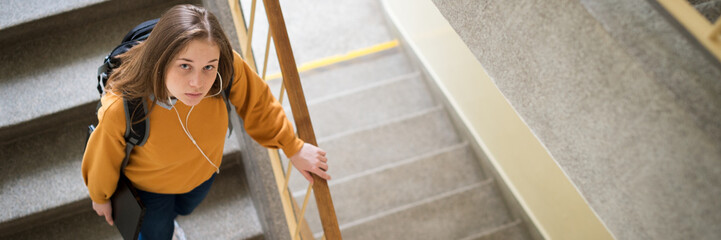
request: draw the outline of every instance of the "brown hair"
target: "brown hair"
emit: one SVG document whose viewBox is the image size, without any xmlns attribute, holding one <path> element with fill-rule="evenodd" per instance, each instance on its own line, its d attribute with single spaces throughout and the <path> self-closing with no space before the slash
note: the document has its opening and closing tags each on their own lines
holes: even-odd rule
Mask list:
<svg viewBox="0 0 721 240">
<path fill-rule="evenodd" d="M 119 92 L 125 99 L 147 98 L 151 94 L 155 95 L 153 107 L 157 101 L 167 102 L 169 95 L 165 82 L 165 72 L 168 65 L 175 57 L 181 51 L 193 40 L 206 39 L 216 44 L 220 51 L 218 71 L 224 80 L 221 87 L 219 81 L 215 81 L 209 92 L 215 93 L 227 87 L 233 73 L 233 52 L 228 39 L 214 15 L 201 7 L 187 4 L 174 6 L 163 14 L 147 39 L 120 56 L 121 66 L 114 70 L 109 79 L 108 88 L 112 91 Z"/>
</svg>

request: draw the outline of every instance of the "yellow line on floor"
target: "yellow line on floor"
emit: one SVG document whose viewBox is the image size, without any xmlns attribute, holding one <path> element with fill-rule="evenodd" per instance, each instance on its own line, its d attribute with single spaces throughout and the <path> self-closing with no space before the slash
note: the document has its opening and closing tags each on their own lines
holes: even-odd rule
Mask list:
<svg viewBox="0 0 721 240">
<path fill-rule="evenodd" d="M 298 68 L 299 73 L 326 66 L 350 60 L 382 51 L 393 48 L 398 46 L 399 43 L 398 40 L 394 40 L 379 44 L 369 47 L 357 50 L 351 51 L 343 55 L 337 55 L 320 59 L 306 63 L 302 65 Z M 266 76 L 266 81 L 275 79 L 283 77 L 281 73 L 277 73 Z"/>
</svg>

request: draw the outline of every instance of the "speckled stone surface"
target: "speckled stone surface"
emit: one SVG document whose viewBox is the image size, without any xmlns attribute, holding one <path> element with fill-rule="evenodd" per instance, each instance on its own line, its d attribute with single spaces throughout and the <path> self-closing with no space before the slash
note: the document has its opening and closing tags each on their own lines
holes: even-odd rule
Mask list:
<svg viewBox="0 0 721 240">
<path fill-rule="evenodd" d="M 194 211 L 191 215 L 178 217 L 178 222 L 183 229 L 188 239 L 255 239 L 263 234 L 242 173 L 240 165 L 236 164 L 223 169 L 222 174 L 218 175 L 207 197 Z M 81 211 L 70 216 L 58 219 L 48 224 L 40 225 L 25 231 L 2 237 L 4 239 L 110 239 L 122 239 L 116 228 L 107 224 L 102 217 L 97 216 L 88 203 Z"/>
<path fill-rule="evenodd" d="M 340 92 L 347 91 L 399 77 L 404 75 L 411 74 L 415 71 L 400 48 L 394 48 L 373 54 L 364 56 L 345 62 L 339 63 L 305 72 L 300 73 L 301 82 L 306 100 L 310 101 Z M 280 91 L 281 79 L 274 79 L 267 81 L 272 93 L 277 97 Z"/>
<path fill-rule="evenodd" d="M 456 145 L 462 142 L 458 135 L 446 129 L 452 128 L 448 118 L 439 107 L 431 110 L 399 119 L 366 129 L 337 136 L 333 138 L 319 139 L 319 146 L 328 152 L 328 158 L 332 161 L 328 172 L 334 179 L 338 180 L 383 166 L 389 163 L 406 160 L 415 156 Z M 307 181 L 294 169 L 289 186 L 294 191 L 303 191 L 307 185 Z"/>
<path fill-rule="evenodd" d="M 191 215 L 179 217 L 177 221 L 183 229 L 188 239 L 251 239 L 263 235 L 263 230 L 259 221 L 258 215 L 253 204 L 243 171 L 241 165 L 236 164 L 233 166 L 222 170 L 208 195 L 204 201 Z"/>
<path fill-rule="evenodd" d="M 41 117 L 95 101 L 100 97 L 96 89 L 97 80 L 96 76 L 98 67 L 102 62 L 105 56 L 117 45 L 125 34 L 134 26 L 148 19 L 156 18 L 171 5 L 164 4 L 139 11 L 131 11 L 125 14 L 112 16 L 104 20 L 91 22 L 78 26 L 65 26 L 65 31 L 55 31 L 37 38 L 26 39 L 12 44 L 0 46 L 0 86 L 0 94 L 13 102 L 0 105 L 0 112 L 3 116 L 0 120 L 0 127 L 12 126 Z M 98 29 L 103 29 L 102 34 L 98 33 Z"/>
<path fill-rule="evenodd" d="M 373 0 L 364 0 L 348 1 L 340 3 L 332 0 L 281 0 L 280 4 L 282 9 L 295 59 L 298 65 L 320 59 L 345 53 L 393 40 L 385 25 L 380 4 Z M 259 68 L 262 68 L 262 63 L 264 56 L 268 25 L 262 1 L 257 2 L 252 46 Z M 269 55 L 268 74 L 279 73 L 280 71 L 275 51 L 271 48 Z M 241 1 L 245 14 L 246 22 L 250 23 L 250 16 L 251 0 Z"/>
<path fill-rule="evenodd" d="M 0 10 L 0 16 L 4 16 L 0 20 L 0 29 L 2 29 L 28 22 L 37 20 L 46 17 L 56 15 L 75 10 L 82 7 L 107 1 L 110 0 L 75 0 L 65 1 L 43 0 L 34 0 L 30 1 L 24 0 L 8 0 L 2 2 L 3 6 Z"/>
<path fill-rule="evenodd" d="M 402 176 L 452 165 L 463 175 L 437 175 L 416 181 L 433 187 L 425 190 L 423 184 L 410 186 L 409 193 L 376 199 L 379 204 L 364 207 L 377 211 L 367 214 L 354 209 L 353 202 L 340 201 L 337 210 L 351 224 L 343 227 L 352 233 L 366 234 L 384 226 L 423 219 L 436 227 L 419 229 L 418 236 L 460 237 L 468 235 L 483 227 L 500 226 L 510 221 L 502 199 L 490 180 L 479 184 L 482 174 L 455 131 L 444 110 L 434 103 L 400 48 L 304 73 L 303 77 L 314 83 L 308 90 L 311 101 L 323 114 L 317 115 L 320 124 L 330 126 L 320 133 L 319 143 L 337 159 L 336 176 L 347 184 L 361 184 L 362 178 L 351 181 L 348 177 L 366 175 L 393 181 Z M 33 20 L 18 20 L 0 39 L 0 62 L 0 93 L 13 102 L 0 105 L 0 128 L 11 128 L 52 114 L 76 112 L 67 110 L 91 104 L 99 98 L 94 89 L 96 69 L 101 60 L 129 28 L 142 21 L 157 16 L 169 6 L 185 1 L 164 2 L 152 1 L 147 8 L 105 18 L 84 15 L 99 8 L 124 4 L 113 1 L 104 1 L 97 4 L 71 2 L 47 17 L 39 13 L 28 14 Z M 55 123 L 51 121 L 27 128 L 36 135 L 21 139 L 7 139 L 0 147 L 4 164 L 0 166 L 1 206 L 22 206 L 3 212 L 0 227 L 2 237 L 12 234 L 11 239 L 118 239 L 117 232 L 90 211 L 75 211 L 89 200 L 79 171 L 86 122 Z M 243 133 L 241 122 L 234 118 L 235 134 L 226 142 L 225 155 L 234 159 L 226 163 L 207 200 L 192 215 L 178 219 L 191 239 L 289 239 L 288 232 L 266 150 Z M 364 0 L 339 4 L 329 1 L 285 1 L 281 3 L 298 64 L 393 40 L 387 30 L 378 1 Z M 258 22 L 255 38 L 265 40 L 263 24 Z M 1 227 L 16 227 L 5 223 L 21 221 L 24 229 L 13 229 L 14 233 Z M 357 192 L 347 189 L 338 191 L 341 197 L 369 191 Z M 206 4 L 218 11 L 224 6 L 205 0 Z M 410 165 L 395 166 L 386 164 L 406 160 Z M 403 184 L 388 186 L 389 191 L 405 188 Z M 227 22 L 228 14 L 218 12 L 222 21 Z M 254 48 L 265 46 L 263 41 L 254 41 Z M 295 179 L 293 187 L 300 186 L 304 179 Z M 397 236 L 407 232 L 403 229 L 389 234 Z M 408 183 L 423 176 L 403 179 Z M 377 116 L 359 116 L 363 111 Z M 236 158 L 240 158 L 239 165 L 232 165 Z M 104 35 L 96 34 L 98 29 L 103 29 Z M 33 26 L 27 31 L 21 30 L 25 26 Z M 62 20 L 68 20 L 68 26 L 63 26 Z M 468 224 L 456 224 L 452 221 L 461 221 Z M 37 29 L 53 31 L 38 33 Z M 435 231 L 432 236 L 423 231 Z M 270 74 L 274 72 L 271 60 Z M 491 211 L 479 211 L 485 207 Z"/>
<path fill-rule="evenodd" d="M 87 190 L 80 172 L 85 141 L 87 124 L 83 122 L 66 124 L 50 131 L 0 146 L 0 154 L 3 162 L 0 166 L 0 206 L 4 206 L 4 210 L 0 214 L 0 228 L 4 231 L 10 231 L 9 227 L 17 228 L 17 226 L 8 225 L 10 221 L 23 218 L 84 199 L 88 198 Z"/>
<path fill-rule="evenodd" d="M 289 232 L 284 213 L 277 185 L 271 164 L 267 149 L 261 146 L 246 134 L 238 134 L 238 141 L 243 147 L 241 151 L 242 156 L 240 161 L 243 167 L 243 174 L 248 184 L 250 194 L 266 239 L 290 239 Z M 234 122 L 235 126 L 242 126 L 238 118 L 234 116 Z"/>
<path fill-rule="evenodd" d="M 347 91 L 340 91 L 324 98 L 308 101 L 308 108 L 316 136 L 320 138 L 369 126 L 384 122 L 413 113 L 431 108 L 436 106 L 419 74 L 415 73 L 388 80 Z M 291 112 L 289 104 L 286 108 L 286 112 Z M 294 118 L 289 113 L 289 117 L 292 122 Z"/>
<path fill-rule="evenodd" d="M 602 2 L 581 0 L 582 4 L 589 12 L 618 43 L 619 47 L 626 51 L 629 56 L 655 81 L 672 92 L 676 103 L 683 108 L 699 127 L 713 138 L 721 142 L 721 87 L 721 64 L 705 57 L 700 47 L 692 43 L 685 35 L 668 23 L 666 18 L 659 14 L 650 14 L 657 10 L 645 1 L 623 1 L 615 0 Z"/>
<path fill-rule="evenodd" d="M 494 231 L 490 232 L 485 232 L 463 239 L 464 240 L 516 240 L 529 239 L 526 229 L 520 221 L 516 223 L 510 224 Z"/>
<path fill-rule="evenodd" d="M 34 218 L 47 211 L 65 207 L 70 204 L 87 199 L 88 195 L 84 181 L 80 172 L 88 122 L 76 121 L 15 141 L 11 143 L 0 145 L 0 152 L 3 162 L 0 167 L 0 206 L 10 206 L 0 213 L 0 229 L 4 230 L 15 225 L 12 221 L 30 217 Z M 224 147 L 224 161 L 231 163 L 236 162 L 240 149 L 236 140 L 228 140 Z M 236 138 L 234 133 L 230 138 Z"/>
<path fill-rule="evenodd" d="M 485 229 L 492 229 L 510 222 L 504 203 L 495 196 L 499 195 L 490 183 L 472 185 L 445 193 L 436 197 L 401 208 L 396 209 L 374 217 L 374 221 L 359 221 L 341 226 L 341 230 L 345 239 L 458 239 Z"/>
<path fill-rule="evenodd" d="M 26 11 L 33 12 L 28 14 L 18 13 L 13 14 L 25 17 L 19 21 L 16 19 L 2 19 L 11 25 L 5 27 L 0 27 L 0 44 L 4 46 L 7 45 L 25 41 L 29 39 L 41 38 L 61 32 L 66 31 L 68 27 L 74 27 L 91 23 L 101 22 L 118 16 L 140 11 L 137 9 L 148 9 L 160 5 L 172 5 L 184 3 L 199 3 L 199 0 L 172 0 L 168 1 L 160 0 L 132 0 L 118 1 L 96 0 L 83 0 L 65 1 L 49 4 L 44 0 L 38 1 L 28 1 L 26 6 L 19 6 L 20 11 Z M 95 32 L 102 33 L 102 28 L 98 28 Z M 56 5 L 59 5 L 59 9 L 53 10 Z M 24 8 L 38 8 L 36 9 L 28 10 Z M 9 11 L 18 11 L 14 8 Z M 114 23 L 122 25 L 124 23 Z M 38 5 L 44 5 L 39 8 Z"/>
<path fill-rule="evenodd" d="M 721 206 L 717 200 L 721 195 L 721 143 L 718 128 L 720 122 L 718 69 L 714 69 L 661 15 L 645 1 L 509 1 L 500 2 L 452 1 L 436 0 L 436 5 L 474 53 L 498 87 L 572 181 L 615 237 L 623 239 L 716 239 L 720 237 Z"/>
<path fill-rule="evenodd" d="M 397 208 L 441 194 L 447 191 L 478 183 L 484 180 L 482 173 L 478 171 L 480 167 L 478 162 L 465 144 L 439 149 L 435 152 L 408 159 L 401 159 L 394 162 L 390 162 L 346 178 L 341 178 L 337 181 L 330 181 L 329 186 L 333 196 L 334 207 L 342 211 L 337 211 L 337 217 L 340 225 L 348 224 L 355 220 L 366 218 L 376 214 Z M 317 233 L 322 231 L 317 208 L 315 201 L 311 201 L 307 209 L 306 217 L 313 232 Z M 428 174 L 438 171 L 442 171 L 454 173 L 428 177 Z M 305 192 L 301 190 L 302 194 L 295 197 L 300 204 L 304 200 Z"/>
</svg>

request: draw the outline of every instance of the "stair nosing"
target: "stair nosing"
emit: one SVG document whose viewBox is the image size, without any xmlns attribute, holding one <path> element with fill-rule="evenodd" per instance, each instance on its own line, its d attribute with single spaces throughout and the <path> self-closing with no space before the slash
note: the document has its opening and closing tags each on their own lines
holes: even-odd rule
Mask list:
<svg viewBox="0 0 721 240">
<path fill-rule="evenodd" d="M 7 30 L 27 24 L 34 22 L 41 22 L 52 17 L 61 15 L 71 13 L 90 6 L 98 4 L 102 4 L 104 2 L 108 2 L 106 1 L 92 3 L 90 4 L 77 6 L 70 8 L 68 8 L 62 11 L 54 12 L 47 14 L 48 13 L 29 18 L 24 21 L 20 22 L 16 22 L 5 26 L 0 26 L 0 30 Z"/>
<path fill-rule="evenodd" d="M 459 240 L 471 240 L 491 235 L 501 231 L 507 230 L 507 229 L 518 226 L 518 225 L 522 224 L 522 220 L 521 219 L 517 219 L 515 220 L 510 222 L 493 228 L 488 230 L 482 231 L 478 233 L 470 235 Z"/>
<path fill-rule="evenodd" d="M 131 11 L 140 16 L 140 12 L 158 12 L 152 15 L 156 17 L 173 5 L 183 2 L 199 3 L 199 0 L 165 1 L 156 0 L 146 1 L 137 0 L 123 1 L 102 0 L 86 3 L 41 17 L 35 17 L 28 21 L 5 27 L 0 27 L 0 43 L 4 44 L 2 50 L 15 51 L 16 44 L 24 44 L 28 41 L 40 41 L 39 38 L 47 37 L 48 31 L 53 35 L 60 32 L 65 32 L 65 29 L 56 29 L 57 17 L 73 17 L 72 27 L 87 25 L 82 20 L 88 17 L 99 22 L 109 21 L 105 13 L 121 13 L 125 11 Z M 38 120 L 59 114 L 63 115 L 74 109 L 91 104 L 100 100 L 98 96 L 83 95 L 77 98 L 77 92 L 70 98 L 70 104 L 59 104 L 52 108 L 41 108 L 33 109 L 34 113 L 12 119 L 5 119 L 0 125 L 0 142 L 10 141 L 13 137 L 21 136 L 34 130 L 30 129 L 23 131 L 12 131 L 7 129 L 16 128 L 23 128 L 29 123 L 34 127 L 52 126 L 56 119 L 43 122 L 39 125 L 32 124 Z M 51 85 L 59 85 L 68 84 L 61 80 L 70 77 L 76 80 L 77 76 L 56 75 L 56 68 L 67 73 L 65 66 L 89 63 L 88 59 L 97 58 L 98 62 L 94 63 L 92 69 L 96 69 L 100 64 L 107 53 L 111 51 L 113 44 L 99 54 L 98 48 L 84 48 L 78 51 L 79 55 L 70 59 L 58 66 L 48 65 L 43 71 L 21 70 L 14 74 L 9 74 L 8 81 L 13 84 L 18 83 L 24 83 L 23 78 L 34 79 L 41 75 L 45 78 L 54 79 Z M 48 25 L 44 23 L 53 23 L 55 27 L 39 29 L 32 27 L 32 31 L 19 33 L 16 28 L 26 28 L 28 24 L 41 26 Z M 12 109 L 7 112 L 27 112 L 23 107 L 32 106 L 29 104 L 20 108 Z M 120 38 L 133 27 L 128 25 L 127 30 L 123 31 L 117 40 L 119 44 Z M 98 13 L 96 15 L 86 17 L 87 13 Z M 86 83 L 81 86 L 90 87 L 90 82 Z M 94 43 L 106 43 L 107 41 L 99 41 Z M 53 42 L 51 46 L 55 46 L 59 42 Z M 53 76 L 45 77 L 47 74 L 54 74 Z M 4 136 L 9 132 L 13 136 Z M 61 38 L 70 36 L 60 35 Z M 30 55 L 20 54 L 24 56 Z"/>
<path fill-rule="evenodd" d="M 40 116 L 19 121 L 0 126 L 0 145 L 8 144 L 41 134 L 55 129 L 55 127 L 60 127 L 65 124 L 74 123 L 78 121 L 94 121 L 97 119 L 92 111 L 86 113 L 86 118 L 78 118 L 74 116 L 80 112 L 85 112 L 84 108 L 89 108 L 98 103 L 100 99 L 98 99 L 82 103 L 57 111 L 44 114 Z M 61 121 L 64 124 L 56 124 Z"/>
<path fill-rule="evenodd" d="M 328 142 L 343 138 L 352 135 L 359 133 L 368 131 L 379 128 L 384 126 L 393 124 L 412 119 L 417 118 L 421 116 L 430 114 L 434 112 L 444 112 L 444 107 L 441 105 L 437 105 L 423 110 L 408 114 L 375 124 L 370 125 L 363 127 L 337 133 L 321 138 L 319 138 L 317 142 L 321 143 L 324 142 Z"/>
<path fill-rule="evenodd" d="M 25 219 L 20 219 L 21 222 L 15 223 L 9 227 L 11 228 L 6 227 L 0 231 L 0 239 L 2 239 L 31 230 L 39 226 L 43 226 L 74 217 L 81 214 L 86 214 L 90 212 L 94 212 L 90 206 L 91 201 L 89 197 L 85 197 L 81 199 L 52 209 L 46 210 L 42 212 L 36 212 L 35 214 L 25 217 Z M 229 170 L 227 169 L 242 167 L 238 161 L 231 161 L 230 164 L 225 164 L 221 165 L 221 169 Z M 247 198 L 249 204 L 254 208 L 251 198 L 251 194 L 248 190 L 242 198 Z M 256 237 L 263 234 L 262 230 L 258 229 L 254 229 L 252 237 Z M 42 216 L 43 214 L 47 214 L 47 211 L 58 211 L 47 216 Z M 255 218 L 256 221 L 260 226 L 259 219 Z M 27 219 L 27 217 L 32 217 L 37 219 Z M 11 232 L 6 230 L 11 229 Z"/>
<path fill-rule="evenodd" d="M 338 98 L 348 95 L 356 94 L 362 92 L 367 91 L 394 83 L 413 79 L 416 77 L 421 77 L 420 72 L 417 71 L 393 77 L 366 85 L 361 87 L 356 88 L 338 92 L 309 101 L 308 104 L 310 106 L 319 104 L 325 102 L 331 101 Z"/>
<path fill-rule="evenodd" d="M 349 175 L 335 181 L 329 181 L 328 184 L 329 187 L 338 185 L 349 182 L 378 173 L 386 171 L 399 167 L 421 161 L 428 158 L 455 151 L 463 149 L 469 146 L 467 141 L 456 144 L 440 148 L 433 150 L 411 157 L 404 159 L 400 161 L 391 162 L 381 166 L 368 170 L 355 174 Z M 302 190 L 293 192 L 292 196 L 296 198 L 304 195 L 306 192 L 305 190 Z"/>
<path fill-rule="evenodd" d="M 380 56 L 387 55 L 386 57 L 397 55 L 401 56 L 403 59 L 407 59 L 401 48 L 397 47 L 393 47 L 384 50 L 352 59 L 339 62 L 309 70 L 301 72 L 299 72 L 301 78 L 301 82 L 307 81 L 303 79 L 309 78 L 312 79 L 313 75 L 317 75 L 319 69 L 320 72 L 333 71 L 337 70 L 342 72 L 341 68 L 342 69 L 351 68 L 349 67 L 354 65 L 346 63 L 357 61 L 356 63 L 376 62 L 376 58 L 371 60 L 365 58 L 372 58 Z M 282 76 L 282 77 L 265 80 L 265 82 L 269 85 L 269 83 L 283 80 Z M 413 72 L 402 73 L 403 75 L 408 74 Z M 409 70 L 415 69 L 414 67 L 410 67 Z M 337 66 L 340 69 L 332 69 Z M 407 60 L 403 62 L 409 63 Z"/>
<path fill-rule="evenodd" d="M 76 26 L 83 23 L 79 18 L 74 20 L 75 15 L 90 12 L 98 12 L 98 9 L 104 9 L 100 13 L 105 15 L 95 15 L 91 16 L 90 20 L 100 21 L 103 16 L 110 14 L 116 14 L 125 11 L 135 11 L 161 5 L 168 4 L 158 0 L 148 1 L 134 1 L 130 2 L 134 7 L 127 8 L 118 10 L 118 1 L 106 0 L 93 2 L 80 5 L 60 11 L 36 16 L 21 22 L 17 22 L 0 28 L 0 35 L 7 35 L 0 38 L 0 43 L 9 45 L 18 42 L 24 38 L 36 38 L 50 31 L 54 31 L 58 25 L 54 23 L 63 18 L 69 17 L 73 20 L 70 25 Z M 86 13 L 82 18 L 84 19 L 88 18 Z M 29 28 L 32 30 L 23 30 Z M 38 28 L 39 25 L 43 27 Z M 19 31 L 21 33 L 15 33 Z"/>
<path fill-rule="evenodd" d="M 488 179 L 475 183 L 471 185 L 458 188 L 447 191 L 446 192 L 417 201 L 382 212 L 365 217 L 357 219 L 351 222 L 341 225 L 339 229 L 346 229 L 362 225 L 366 223 L 372 222 L 376 219 L 379 219 L 412 209 L 418 207 L 435 202 L 443 200 L 461 193 L 472 191 L 476 189 L 479 189 L 490 184 L 494 182 L 494 178 L 488 178 Z"/>
<path fill-rule="evenodd" d="M 21 228 L 17 231 L 4 231 L 9 228 L 13 228 L 13 226 L 19 223 L 12 223 L 19 220 L 21 224 L 26 219 L 30 218 L 30 219 L 48 214 L 50 215 L 44 217 L 47 219 L 41 222 L 48 223 L 66 216 L 73 215 L 63 209 L 72 208 L 78 204 L 90 200 L 89 196 L 86 194 L 85 196 L 58 204 L 56 205 L 20 215 L 10 217 L 10 218 L 0 221 L 0 229 L 2 233 L 0 236 L 8 235 L 25 230 L 29 228 Z M 225 157 L 231 157 L 225 161 L 220 165 L 221 170 L 230 168 L 240 164 L 239 160 L 241 152 L 240 148 L 222 155 Z M 51 213 L 55 211 L 57 213 Z"/>
</svg>

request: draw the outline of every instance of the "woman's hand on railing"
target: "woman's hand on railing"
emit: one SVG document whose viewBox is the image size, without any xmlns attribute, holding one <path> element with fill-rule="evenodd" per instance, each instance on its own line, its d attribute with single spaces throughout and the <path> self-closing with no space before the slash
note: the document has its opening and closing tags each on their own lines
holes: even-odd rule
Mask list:
<svg viewBox="0 0 721 240">
<path fill-rule="evenodd" d="M 326 152 L 319 148 L 311 144 L 305 143 L 299 152 L 289 158 L 293 164 L 306 179 L 311 183 L 313 183 L 313 176 L 309 173 L 313 173 L 324 179 L 329 180 L 332 178 L 326 173 L 328 167 L 326 155 Z"/>
</svg>

